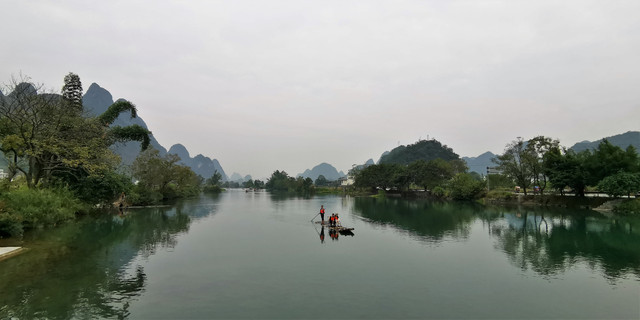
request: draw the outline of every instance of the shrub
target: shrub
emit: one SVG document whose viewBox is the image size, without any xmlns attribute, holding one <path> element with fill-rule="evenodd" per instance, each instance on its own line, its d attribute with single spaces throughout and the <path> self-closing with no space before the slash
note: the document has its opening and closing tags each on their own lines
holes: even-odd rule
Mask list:
<svg viewBox="0 0 640 320">
<path fill-rule="evenodd" d="M 466 173 L 460 173 L 453 178 L 449 184 L 449 193 L 450 197 L 456 200 L 473 200 L 482 197 L 485 191 L 485 184 L 481 181 L 477 181 L 470 175 Z"/>
<path fill-rule="evenodd" d="M 446 196 L 446 192 L 445 189 L 439 186 L 436 187 L 435 186 L 431 192 L 431 194 L 435 197 L 439 198 L 443 198 Z"/>
<path fill-rule="evenodd" d="M 73 193 L 66 189 L 30 189 L 23 187 L 2 194 L 3 209 L 0 212 L 0 232 L 6 234 L 14 236 L 22 232 L 23 228 L 25 229 L 53 225 L 66 220 L 73 219 L 76 213 L 85 209 L 79 200 L 75 197 Z"/>
</svg>

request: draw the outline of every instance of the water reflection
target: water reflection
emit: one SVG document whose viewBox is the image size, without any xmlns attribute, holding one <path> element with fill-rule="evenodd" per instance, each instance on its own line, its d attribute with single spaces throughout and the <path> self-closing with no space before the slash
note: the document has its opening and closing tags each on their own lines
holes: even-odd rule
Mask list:
<svg viewBox="0 0 640 320">
<path fill-rule="evenodd" d="M 579 262 L 584 261 L 592 271 L 600 271 L 611 281 L 630 274 L 640 277 L 640 227 L 638 219 L 610 219 L 589 214 L 584 211 L 579 213 L 560 210 L 541 210 L 523 209 L 517 210 L 493 209 L 505 218 L 503 222 L 492 225 L 491 233 L 498 240 L 496 247 L 505 253 L 513 264 L 524 270 L 532 270 L 539 274 L 549 277 L 564 272 Z"/>
<path fill-rule="evenodd" d="M 547 278 L 564 272 L 573 267 L 578 263 L 584 263 L 595 272 L 602 273 L 610 281 L 633 274 L 640 280 L 640 219 L 632 219 L 608 218 L 592 211 L 559 209 L 489 208 L 476 205 L 441 203 L 416 200 L 355 198 L 354 203 L 354 213 L 375 224 L 389 225 L 419 236 L 423 241 L 438 242 L 448 239 L 459 240 L 467 240 L 473 223 L 482 223 L 490 236 L 496 240 L 495 248 L 504 253 L 512 264 L 526 271 L 531 270 Z"/>
<path fill-rule="evenodd" d="M 352 237 L 355 235 L 352 230 L 354 229 L 352 228 L 330 227 L 326 227 L 327 231 L 326 231 L 332 241 L 336 241 L 339 240 L 340 236 L 347 236 Z M 319 237 L 321 243 L 325 243 L 325 227 L 323 224 L 320 228 L 320 232 L 315 225 L 314 225 L 315 230 Z"/>
<path fill-rule="evenodd" d="M 373 223 L 385 225 L 389 224 L 408 231 L 420 236 L 426 241 L 437 242 L 449 237 L 456 239 L 463 239 L 468 237 L 470 230 L 470 225 L 482 208 L 477 206 L 454 203 L 446 203 L 415 200 L 409 201 L 401 199 L 379 198 L 354 198 L 354 213 Z"/>
<path fill-rule="evenodd" d="M 77 223 L 73 223 L 45 232 L 36 232 L 25 235 L 24 244 L 31 249 L 22 255 L 3 261 L 0 265 L 0 318 L 127 318 L 130 302 L 144 291 L 146 276 L 142 266 L 133 264 L 137 256 L 148 257 L 159 249 L 176 247 L 178 233 L 188 232 L 191 221 L 215 213 L 215 204 L 210 198 L 206 205 L 184 202 L 173 207 L 130 210 L 121 214 L 116 211 L 111 214 L 103 214 L 97 217 L 86 217 Z"/>
</svg>

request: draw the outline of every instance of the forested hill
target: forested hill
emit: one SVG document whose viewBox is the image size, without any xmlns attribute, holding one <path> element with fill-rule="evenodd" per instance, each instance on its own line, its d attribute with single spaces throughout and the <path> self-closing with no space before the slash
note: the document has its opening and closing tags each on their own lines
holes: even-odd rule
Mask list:
<svg viewBox="0 0 640 320">
<path fill-rule="evenodd" d="M 181 159 L 181 163 L 191 168 L 195 173 L 200 175 L 204 178 L 210 178 L 216 171 L 220 172 L 225 181 L 227 176 L 217 160 L 208 158 L 200 154 L 192 158 L 184 146 L 178 144 L 171 147 L 168 153 L 178 154 Z M 98 115 L 103 113 L 110 105 L 114 103 L 113 98 L 110 92 L 93 82 L 83 97 L 83 105 L 86 110 L 93 115 Z M 113 147 L 114 152 L 121 156 L 123 163 L 128 165 L 132 163 L 138 155 L 140 151 L 140 142 L 133 141 L 130 142 L 118 144 Z M 144 121 L 141 117 L 131 118 L 130 115 L 122 113 L 111 126 L 127 126 L 133 124 L 137 124 L 152 131 L 154 129 L 149 129 Z M 151 134 L 151 146 L 159 151 L 162 157 L 168 152 Z"/>
<path fill-rule="evenodd" d="M 382 156 L 379 163 L 394 163 L 407 165 L 417 160 L 423 160 L 428 161 L 440 158 L 447 161 L 456 160 L 460 159 L 459 155 L 455 153 L 452 149 L 443 144 L 434 139 L 432 140 L 421 140 L 413 144 L 405 146 L 403 145 L 393 149 L 387 154 Z"/>
<path fill-rule="evenodd" d="M 640 152 L 640 131 L 630 131 L 625 133 L 616 135 L 609 137 L 603 138 L 608 140 L 611 144 L 619 147 L 625 149 L 631 144 L 636 150 L 636 151 Z M 602 140 L 602 139 L 595 141 L 585 141 L 577 143 L 569 149 L 571 149 L 576 152 L 580 152 L 589 149 L 596 149 Z"/>
</svg>

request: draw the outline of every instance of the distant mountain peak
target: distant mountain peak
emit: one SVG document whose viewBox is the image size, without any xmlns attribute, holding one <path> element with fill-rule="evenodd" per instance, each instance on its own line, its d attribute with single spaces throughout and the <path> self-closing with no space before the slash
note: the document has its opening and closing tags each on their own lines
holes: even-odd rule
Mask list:
<svg viewBox="0 0 640 320">
<path fill-rule="evenodd" d="M 113 98 L 110 92 L 96 84 L 97 83 L 92 83 L 83 97 L 83 104 L 85 108 L 94 115 L 98 115 L 104 113 L 110 105 L 112 105 L 114 102 Z"/>
<path fill-rule="evenodd" d="M 171 154 L 175 154 L 179 156 L 182 160 L 191 158 L 187 149 L 183 145 L 178 143 L 171 146 L 167 153 Z"/>
<path fill-rule="evenodd" d="M 296 175 L 304 178 L 310 178 L 315 181 L 320 175 L 324 176 L 327 180 L 331 181 L 335 181 L 344 176 L 344 173 L 338 172 L 336 168 L 329 164 L 325 162 L 323 162 L 310 169 L 305 170 L 303 173 Z"/>
</svg>

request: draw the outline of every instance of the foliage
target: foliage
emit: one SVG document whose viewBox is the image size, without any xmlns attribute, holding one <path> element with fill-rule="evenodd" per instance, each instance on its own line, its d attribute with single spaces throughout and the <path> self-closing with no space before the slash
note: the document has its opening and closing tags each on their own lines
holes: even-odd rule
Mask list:
<svg viewBox="0 0 640 320">
<path fill-rule="evenodd" d="M 411 145 L 405 146 L 399 146 L 380 159 L 380 164 L 397 164 L 408 165 L 413 162 L 419 160 L 430 161 L 428 160 L 442 159 L 446 161 L 455 160 L 460 160 L 459 156 L 450 148 L 434 139 L 432 140 L 421 140 Z"/>
<path fill-rule="evenodd" d="M 625 150 L 613 145 L 604 139 L 593 153 L 589 153 L 591 156 L 585 159 L 585 167 L 589 175 L 588 174 L 587 184 L 594 186 L 598 184 L 602 179 L 620 172 L 629 172 L 631 173 L 640 171 L 639 168 L 638 155 L 634 147 L 630 146 Z"/>
<path fill-rule="evenodd" d="M 407 167 L 413 179 L 414 183 L 425 188 L 426 190 L 430 190 L 437 186 L 441 186 L 455 175 L 455 171 L 452 164 L 442 159 L 436 159 L 428 161 L 419 160 L 412 163 Z"/>
<path fill-rule="evenodd" d="M 315 185 L 318 186 L 326 186 L 330 183 L 329 182 L 325 177 L 324 175 L 319 175 L 317 179 L 314 182 Z"/>
<path fill-rule="evenodd" d="M 212 176 L 212 177 L 206 179 L 204 185 L 203 190 L 206 192 L 213 192 L 218 193 L 222 191 L 222 189 L 220 185 L 222 179 L 222 175 L 216 170 Z"/>
<path fill-rule="evenodd" d="M 270 191 L 281 192 L 295 192 L 303 194 L 308 194 L 314 192 L 313 184 L 313 180 L 310 178 L 304 178 L 300 177 L 296 178 L 290 177 L 285 171 L 281 171 L 275 170 L 265 184 L 265 188 Z"/>
<path fill-rule="evenodd" d="M 438 187 L 433 188 L 431 192 L 431 195 L 437 198 L 445 198 L 446 194 L 446 190 L 442 187 L 440 186 L 436 186 Z"/>
<path fill-rule="evenodd" d="M 603 192 L 615 197 L 625 196 L 629 196 L 636 193 L 640 191 L 640 173 L 619 172 L 619 173 L 606 177 L 598 183 L 598 189 Z"/>
<path fill-rule="evenodd" d="M 488 182 L 487 183 L 489 190 L 498 189 L 504 188 L 513 190 L 515 186 L 515 184 L 512 179 L 505 175 L 501 174 L 488 174 L 487 177 Z"/>
<path fill-rule="evenodd" d="M 546 189 L 548 177 L 547 177 L 544 164 L 544 155 L 552 149 L 558 148 L 559 144 L 559 140 L 553 140 L 550 138 L 542 136 L 538 136 L 528 140 L 525 150 L 526 157 L 524 157 L 526 165 L 528 166 L 534 186 L 539 187 L 541 194 L 544 194 L 544 190 Z"/>
<path fill-rule="evenodd" d="M 130 177 L 112 170 L 105 170 L 95 174 L 83 176 L 76 180 L 66 180 L 70 190 L 76 195 L 76 197 L 86 203 L 107 205 L 111 203 L 123 192 L 128 195 L 132 190 L 134 186 Z"/>
<path fill-rule="evenodd" d="M 42 87 L 35 87 L 26 80 L 22 82 L 14 81 L 8 88 L 11 92 L 8 96 L 0 100 L 0 149 L 9 159 L 9 173 L 13 176 L 18 172 L 23 173 L 29 188 L 34 188 L 41 183 L 46 186 L 58 175 L 76 175 L 77 178 L 114 169 L 119 160 L 115 154 L 109 150 L 109 146 L 118 141 L 138 140 L 143 142 L 143 148 L 148 145 L 150 131 L 137 126 L 111 129 L 107 126 L 110 119 L 115 119 L 120 112 L 131 111 L 132 116 L 136 115 L 135 107 L 131 104 L 120 102 L 113 105 L 103 115 L 93 118 L 84 116 L 81 111 L 81 84 L 78 76 L 70 73 L 65 79 L 62 95 L 50 93 L 37 93 Z"/>
<path fill-rule="evenodd" d="M 69 107 L 80 113 L 83 109 L 82 98 L 83 92 L 82 85 L 80 79 L 78 75 L 73 73 L 69 73 L 68 75 L 64 77 L 64 85 L 62 89 L 62 97 L 66 104 L 67 103 Z"/>
<path fill-rule="evenodd" d="M 484 195 L 486 191 L 484 183 L 473 178 L 473 176 L 467 173 L 459 173 L 450 181 L 448 187 L 449 191 L 449 195 L 452 199 L 457 200 L 472 200 L 480 198 Z"/>
<path fill-rule="evenodd" d="M 65 189 L 44 189 L 40 190 L 27 188 L 22 188 L 3 193 L 0 198 L 0 235 L 16 236 L 22 233 L 23 229 L 27 229 L 44 226 L 54 225 L 60 222 L 74 218 L 76 212 L 83 210 L 84 206 L 75 197 L 73 193 Z"/>
<path fill-rule="evenodd" d="M 527 194 L 527 190 L 530 186 L 533 173 L 529 164 L 530 160 L 531 154 L 527 152 L 525 145 L 525 141 L 519 137 L 506 146 L 504 154 L 497 156 L 493 161 L 497 164 L 499 169 L 507 176 L 511 178 L 514 182 L 524 190 L 525 195 Z"/>
<path fill-rule="evenodd" d="M 170 199 L 178 197 L 187 197 L 197 195 L 200 191 L 200 187 L 202 183 L 202 178 L 197 175 L 188 167 L 177 164 L 180 160 L 179 156 L 172 154 L 168 154 L 163 157 L 159 156 L 159 151 L 155 149 L 148 149 L 140 154 L 135 160 L 132 166 L 132 173 L 134 178 L 138 179 L 137 186 L 134 190 L 140 197 L 140 201 L 147 203 L 156 203 L 162 200 Z"/>
<path fill-rule="evenodd" d="M 108 132 L 108 136 L 111 143 L 119 142 L 136 141 L 141 142 L 141 150 L 145 150 L 149 147 L 150 143 L 150 131 L 136 124 L 125 127 L 115 126 L 110 128 Z"/>
<path fill-rule="evenodd" d="M 399 175 L 402 166 L 397 164 L 382 163 L 377 165 L 372 165 L 360 170 L 355 177 L 355 186 L 358 187 L 375 189 L 378 188 L 382 189 L 397 188 L 398 186 L 396 179 Z"/>
</svg>

